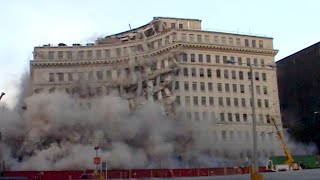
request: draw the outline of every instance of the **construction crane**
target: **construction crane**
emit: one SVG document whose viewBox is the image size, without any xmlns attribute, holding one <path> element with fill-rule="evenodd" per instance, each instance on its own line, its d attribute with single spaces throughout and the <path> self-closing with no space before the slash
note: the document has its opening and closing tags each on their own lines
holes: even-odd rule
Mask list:
<svg viewBox="0 0 320 180">
<path fill-rule="evenodd" d="M 280 129 L 278 127 L 275 121 L 274 117 L 272 117 L 271 120 L 273 123 L 276 129 L 276 132 L 278 137 L 283 150 L 286 158 L 286 161 L 289 167 L 289 170 L 299 170 L 300 168 L 299 163 L 295 162 L 295 161 L 290 151 L 285 142 L 283 134 L 282 134 Z"/>
</svg>

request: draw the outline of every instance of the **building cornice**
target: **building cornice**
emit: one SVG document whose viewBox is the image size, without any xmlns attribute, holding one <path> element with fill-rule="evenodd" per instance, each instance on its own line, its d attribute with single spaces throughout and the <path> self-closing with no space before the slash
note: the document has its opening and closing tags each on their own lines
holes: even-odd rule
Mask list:
<svg viewBox="0 0 320 180">
<path fill-rule="evenodd" d="M 85 60 L 68 60 L 46 61 L 31 61 L 29 65 L 36 67 L 59 66 L 76 66 L 99 65 L 113 65 L 120 64 L 128 62 L 132 58 L 138 59 L 158 56 L 167 52 L 174 52 L 186 49 L 194 49 L 209 50 L 213 50 L 225 52 L 234 52 L 250 54 L 256 54 L 270 56 L 275 56 L 279 50 L 269 49 L 245 48 L 246 47 L 228 46 L 218 45 L 202 43 L 193 43 L 187 42 L 177 41 L 167 46 L 156 49 L 150 51 L 145 53 L 133 54 L 129 56 L 125 56 L 118 58 L 111 58 L 107 60 L 99 60 L 95 59 Z"/>
</svg>

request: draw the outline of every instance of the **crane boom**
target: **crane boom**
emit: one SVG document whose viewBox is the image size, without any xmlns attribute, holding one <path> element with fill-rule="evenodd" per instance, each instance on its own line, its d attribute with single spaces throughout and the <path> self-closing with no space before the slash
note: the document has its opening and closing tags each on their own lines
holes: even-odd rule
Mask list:
<svg viewBox="0 0 320 180">
<path fill-rule="evenodd" d="M 276 132 L 280 141 L 283 151 L 284 151 L 287 162 L 287 163 L 291 169 L 295 169 L 296 162 L 295 162 L 293 157 L 290 151 L 285 142 L 283 134 L 281 132 L 276 124 L 275 119 L 272 117 L 271 119 L 276 129 Z"/>
</svg>

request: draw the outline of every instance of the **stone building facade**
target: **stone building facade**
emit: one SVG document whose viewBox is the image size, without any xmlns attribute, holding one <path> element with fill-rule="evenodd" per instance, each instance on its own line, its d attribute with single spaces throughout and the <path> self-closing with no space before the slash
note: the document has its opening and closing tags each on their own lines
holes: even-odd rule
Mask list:
<svg viewBox="0 0 320 180">
<path fill-rule="evenodd" d="M 273 47 L 273 38 L 201 30 L 201 20 L 195 19 L 190 19 L 155 17 L 150 23 L 135 29 L 105 37 L 85 45 L 75 44 L 68 46 L 62 43 L 56 46 L 46 45 L 34 48 L 34 59 L 30 62 L 33 93 L 63 91 L 77 97 L 93 97 L 108 94 L 111 90 L 115 90 L 123 97 L 129 100 L 130 107 L 134 109 L 146 100 L 163 102 L 166 110 L 172 117 L 184 115 L 191 118 L 195 121 L 212 121 L 212 133 L 216 138 L 216 143 L 220 144 L 216 150 L 217 155 L 239 159 L 244 159 L 252 156 L 251 146 L 252 118 L 250 88 L 250 80 L 249 65 L 253 66 L 255 87 L 258 140 L 258 157 L 262 158 L 281 153 L 279 143 L 274 135 L 269 133 L 275 131 L 270 121 L 271 117 L 275 117 L 280 126 L 281 124 L 279 105 L 276 70 L 266 66 L 274 63 L 274 56 L 278 53 Z M 234 60 L 236 64 L 228 64 L 226 60 Z"/>
</svg>

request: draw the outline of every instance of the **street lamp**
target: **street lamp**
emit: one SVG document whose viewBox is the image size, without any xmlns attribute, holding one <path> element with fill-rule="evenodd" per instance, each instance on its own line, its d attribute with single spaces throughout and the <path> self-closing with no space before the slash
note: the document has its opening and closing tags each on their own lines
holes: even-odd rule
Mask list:
<svg viewBox="0 0 320 180">
<path fill-rule="evenodd" d="M 253 139 L 252 137 L 253 143 L 253 164 L 252 166 L 253 174 L 259 170 L 258 168 L 257 153 L 257 140 L 256 121 L 256 112 L 255 101 L 254 82 L 253 65 L 255 65 L 256 64 L 239 63 L 238 61 L 238 64 L 245 64 L 249 65 L 250 69 L 251 79 L 250 83 L 251 85 L 251 99 L 252 103 L 251 107 L 252 111 L 252 133 Z M 233 60 L 225 60 L 226 63 L 231 64 L 236 64 L 237 62 Z M 265 66 L 272 68 L 276 68 L 276 65 L 272 65 L 270 64 Z"/>
</svg>

